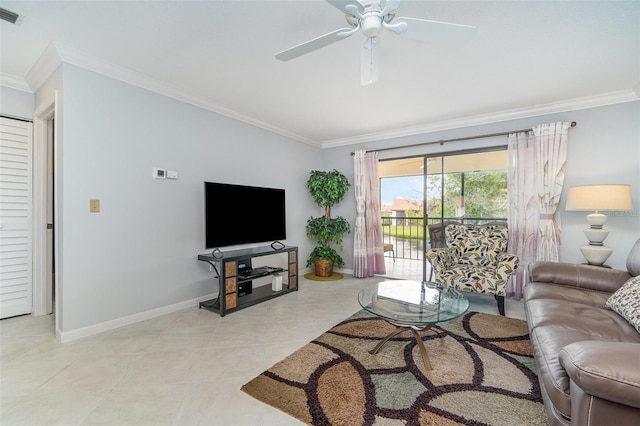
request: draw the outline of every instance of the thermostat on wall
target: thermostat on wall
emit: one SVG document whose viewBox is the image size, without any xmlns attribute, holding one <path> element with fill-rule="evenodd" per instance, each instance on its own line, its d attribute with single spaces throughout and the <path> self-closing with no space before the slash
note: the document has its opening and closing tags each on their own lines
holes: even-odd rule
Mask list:
<svg viewBox="0 0 640 426">
<path fill-rule="evenodd" d="M 166 177 L 166 170 L 164 169 L 157 168 L 153 168 L 153 178 L 158 179 L 165 179 Z"/>
</svg>

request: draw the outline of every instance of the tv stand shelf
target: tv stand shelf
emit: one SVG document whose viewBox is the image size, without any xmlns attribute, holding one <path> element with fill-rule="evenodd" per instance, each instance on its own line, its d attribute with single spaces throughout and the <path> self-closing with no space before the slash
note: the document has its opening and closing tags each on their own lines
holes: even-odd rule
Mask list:
<svg viewBox="0 0 640 426">
<path fill-rule="evenodd" d="M 286 271 L 286 269 L 280 268 L 271 267 L 265 266 L 267 267 L 262 267 L 249 270 L 244 270 L 238 273 L 239 282 L 246 280 L 253 280 L 253 279 L 271 275 L 284 272 Z"/>
<path fill-rule="evenodd" d="M 200 303 L 200 307 L 212 310 L 223 316 L 230 313 L 294 291 L 298 291 L 298 270 L 297 266 L 298 248 L 293 246 L 286 246 L 279 249 L 275 249 L 269 246 L 221 252 L 216 252 L 216 257 L 211 253 L 198 255 L 198 260 L 209 263 L 217 273 L 217 277 L 219 284 L 219 290 L 217 298 Z M 287 280 L 281 291 L 273 291 L 271 285 L 265 285 L 253 288 L 248 294 L 246 288 L 251 288 L 252 279 L 283 273 Z M 287 269 L 276 267 L 263 266 L 254 269 L 251 267 L 252 259 L 260 256 L 283 254 L 287 256 Z"/>
</svg>

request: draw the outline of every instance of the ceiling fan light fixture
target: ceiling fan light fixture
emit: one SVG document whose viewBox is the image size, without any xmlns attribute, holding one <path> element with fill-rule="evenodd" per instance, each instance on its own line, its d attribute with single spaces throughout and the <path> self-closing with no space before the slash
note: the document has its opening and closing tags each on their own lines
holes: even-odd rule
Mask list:
<svg viewBox="0 0 640 426">
<path fill-rule="evenodd" d="M 369 14 L 365 13 L 364 18 L 360 22 L 363 33 L 368 37 L 376 37 L 379 33 L 382 27 L 382 19 L 380 16 L 373 13 Z"/>
</svg>

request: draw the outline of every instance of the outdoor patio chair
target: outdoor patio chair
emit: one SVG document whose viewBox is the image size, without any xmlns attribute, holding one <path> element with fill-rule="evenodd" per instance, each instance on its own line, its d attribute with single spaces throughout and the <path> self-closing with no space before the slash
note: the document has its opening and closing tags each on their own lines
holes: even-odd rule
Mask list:
<svg viewBox="0 0 640 426">
<path fill-rule="evenodd" d="M 446 248 L 433 248 L 427 251 L 426 256 L 432 267 L 435 274 L 435 282 L 443 286 L 476 293 L 493 294 L 497 302 L 499 313 L 504 316 L 504 298 L 508 280 L 519 264 L 519 260 L 516 255 L 507 253 L 508 229 L 505 224 L 465 225 L 454 225 L 450 224 L 445 227 Z"/>
<path fill-rule="evenodd" d="M 389 251 L 391 252 L 393 259 L 394 263 L 395 261 L 395 256 L 394 245 L 389 243 L 390 244 L 383 244 L 383 253 L 385 253 Z"/>
</svg>

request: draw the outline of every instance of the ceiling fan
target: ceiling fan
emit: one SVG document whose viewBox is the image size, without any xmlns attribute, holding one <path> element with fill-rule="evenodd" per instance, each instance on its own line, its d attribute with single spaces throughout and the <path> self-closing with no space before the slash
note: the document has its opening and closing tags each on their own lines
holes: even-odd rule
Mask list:
<svg viewBox="0 0 640 426">
<path fill-rule="evenodd" d="M 355 0 L 326 0 L 332 5 L 345 13 L 346 19 L 349 27 L 339 29 L 283 51 L 275 55 L 280 61 L 288 61 L 344 39 L 361 30 L 366 37 L 362 43 L 361 56 L 361 85 L 368 85 L 378 80 L 379 36 L 382 29 L 386 29 L 403 36 L 415 40 L 457 46 L 461 46 L 470 40 L 475 33 L 475 26 L 470 26 L 415 18 L 395 17 L 395 12 L 400 4 L 400 0 L 362 0 L 362 3 Z"/>
</svg>

